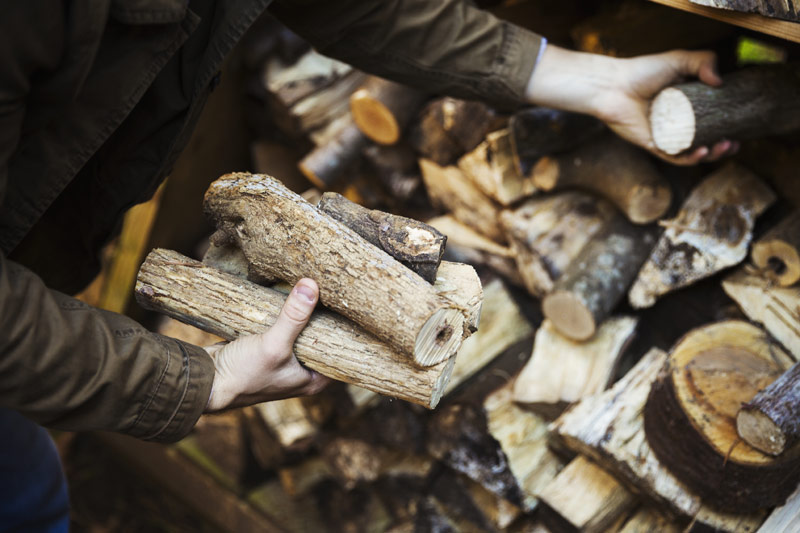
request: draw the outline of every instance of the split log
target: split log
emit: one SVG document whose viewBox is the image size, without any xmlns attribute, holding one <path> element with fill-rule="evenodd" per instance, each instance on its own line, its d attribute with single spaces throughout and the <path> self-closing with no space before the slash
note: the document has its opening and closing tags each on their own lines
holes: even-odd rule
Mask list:
<svg viewBox="0 0 800 533">
<path fill-rule="evenodd" d="M 695 4 L 737 11 L 745 13 L 757 13 L 761 15 L 796 22 L 800 22 L 800 3 L 796 0 L 689 0 Z"/>
<path fill-rule="evenodd" d="M 692 82 L 663 89 L 653 100 L 650 111 L 650 125 L 656 147 L 667 154 L 674 155 L 699 146 L 710 145 L 721 139 L 749 139 L 786 133 L 800 128 L 800 105 L 796 96 L 800 86 L 800 65 L 793 64 L 752 66 L 724 76 L 721 87 L 712 87 L 700 82 Z"/>
<path fill-rule="evenodd" d="M 503 531 L 523 513 L 520 508 L 486 490 L 480 485 L 462 474 L 449 470 L 445 470 L 436 477 L 431 485 L 430 493 L 455 520 L 460 526 L 463 522 L 462 531 Z"/>
<path fill-rule="evenodd" d="M 573 187 L 590 190 L 608 199 L 623 212 L 630 221 L 636 224 L 647 224 L 658 219 L 666 213 L 670 206 L 672 195 L 669 183 L 662 177 L 645 152 L 613 135 L 609 134 L 583 144 L 575 150 L 558 156 L 545 156 L 533 167 L 532 178 L 534 186 L 541 191 L 550 191 Z"/>
<path fill-rule="evenodd" d="M 667 364 L 653 384 L 644 409 L 646 435 L 649 444 L 662 463 L 679 479 L 698 493 L 705 503 L 733 512 L 746 513 L 782 504 L 800 481 L 800 453 L 788 454 L 775 459 L 741 442 L 736 431 L 735 418 L 741 404 L 750 401 L 760 389 L 776 379 L 791 363 L 791 359 L 757 327 L 742 321 L 724 321 L 692 331 L 674 347 Z"/>
<path fill-rule="evenodd" d="M 520 174 L 527 177 L 540 157 L 567 151 L 575 148 L 606 129 L 602 122 L 590 116 L 542 107 L 531 107 L 515 113 L 509 120 L 512 152 L 515 163 Z"/>
<path fill-rule="evenodd" d="M 739 306 L 749 319 L 760 324 L 792 354 L 795 360 L 800 359 L 800 317 L 797 312 L 800 307 L 800 287 L 777 287 L 758 273 L 752 273 L 745 268 L 731 274 L 725 279 L 722 284 L 724 290 Z"/>
<path fill-rule="evenodd" d="M 368 141 L 351 120 L 339 124 L 338 129 L 333 133 L 330 141 L 315 148 L 298 163 L 298 168 L 315 186 L 323 190 L 329 189 L 357 160 L 360 156 L 361 151 Z"/>
<path fill-rule="evenodd" d="M 347 490 L 353 489 L 357 484 L 372 482 L 378 478 L 386 451 L 357 438 L 336 437 L 323 446 L 322 455 L 332 473 Z"/>
<path fill-rule="evenodd" d="M 264 333 L 275 321 L 287 296 L 277 291 L 259 286 L 207 266 L 174 252 L 155 249 L 148 257 L 140 269 L 136 287 L 136 299 L 144 308 L 164 313 L 231 341 L 242 335 Z M 331 378 L 360 385 L 371 390 L 433 408 L 441 397 L 455 361 L 450 360 L 431 368 L 418 368 L 410 359 L 343 317 L 323 310 L 316 310 L 295 344 L 295 354 L 303 364 Z"/>
<path fill-rule="evenodd" d="M 502 129 L 488 134 L 485 141 L 479 144 L 475 149 L 461 157 L 458 161 L 458 166 L 484 193 L 504 206 L 508 205 L 520 199 L 531 195 L 537 191 L 531 179 L 520 174 L 515 163 L 511 146 L 511 137 L 508 129 Z"/>
<path fill-rule="evenodd" d="M 545 297 L 542 303 L 542 311 L 560 333 L 573 340 L 585 341 L 592 337 L 605 319 L 623 296 L 653 247 L 655 240 L 653 232 L 648 228 L 632 225 L 621 217 L 617 218 L 584 247 L 554 286 L 553 291 Z"/>
<path fill-rule="evenodd" d="M 781 286 L 790 286 L 800 280 L 800 210 L 796 210 L 768 232 L 753 245 L 751 255 L 753 261 L 757 267 L 763 270 L 768 279 Z"/>
<path fill-rule="evenodd" d="M 476 147 L 488 133 L 502 127 L 503 120 L 483 103 L 446 97 L 431 102 L 421 111 L 419 121 L 409 134 L 410 142 L 419 154 L 441 166 L 453 164 L 460 156 Z"/>
<path fill-rule="evenodd" d="M 394 198 L 401 202 L 407 202 L 421 186 L 422 182 L 416 155 L 410 147 L 402 142 L 389 147 L 373 144 L 363 149 L 363 155 L 368 163 L 377 175 L 379 180 Z"/>
<path fill-rule="evenodd" d="M 800 485 L 789 498 L 785 504 L 775 509 L 759 529 L 756 533 L 792 533 L 800 522 Z"/>
<path fill-rule="evenodd" d="M 713 173 L 695 188 L 685 202 L 675 219 L 661 222 L 666 229 L 650 257 L 641 270 L 629 294 L 629 301 L 634 308 L 651 307 L 659 296 L 688 285 L 738 263 L 746 257 L 756 217 L 766 210 L 775 200 L 775 195 L 759 178 L 744 168 L 731 163 Z"/>
<path fill-rule="evenodd" d="M 555 419 L 568 405 L 585 397 L 601 392 L 612 382 L 620 359 L 633 336 L 638 320 L 631 317 L 610 318 L 601 325 L 596 335 L 587 343 L 577 343 L 560 336 L 549 320 L 545 320 L 537 332 L 531 357 L 516 380 L 514 386 L 514 401 L 524 405 L 546 419 Z"/>
<path fill-rule="evenodd" d="M 529 293 L 535 297 L 542 297 L 552 291 L 556 281 L 560 278 L 567 267 L 574 262 L 580 251 L 618 215 L 610 202 L 579 192 L 569 191 L 541 198 L 531 198 L 513 211 L 503 211 L 499 217 L 515 257 L 520 276 Z"/>
<path fill-rule="evenodd" d="M 261 416 L 265 423 L 277 437 L 282 447 L 290 451 L 303 451 L 308 449 L 319 432 L 319 426 L 308 413 L 302 398 L 296 397 L 262 403 L 254 406 L 257 413 Z"/>
<path fill-rule="evenodd" d="M 595 396 L 585 398 L 571 407 L 550 426 L 552 439 L 572 450 L 587 455 L 637 492 L 642 493 L 658 505 L 685 518 L 696 520 L 698 524 L 717 531 L 742 533 L 755 530 L 763 520 L 762 514 L 739 515 L 729 514 L 709 509 L 698 496 L 677 479 L 659 460 L 653 452 L 645 436 L 643 411 L 651 386 L 668 357 L 665 352 L 653 348 L 620 380 L 609 389 Z"/>
<path fill-rule="evenodd" d="M 647 507 L 642 507 L 628 519 L 618 533 L 680 533 L 684 530 L 680 525 L 674 522 L 657 511 Z"/>
<path fill-rule="evenodd" d="M 540 519 L 553 533 L 566 532 L 600 533 L 611 525 L 635 505 L 636 497 L 623 486 L 612 476 L 583 456 L 578 456 L 565 467 L 548 486 L 544 488 L 539 496 L 541 505 L 539 512 Z"/>
<path fill-rule="evenodd" d="M 352 202 L 335 192 L 326 192 L 316 208 L 353 230 L 371 244 L 383 250 L 430 283 L 434 283 L 441 259 L 446 245 L 447 237 L 434 228 L 424 223 L 408 218 L 376 210 L 371 210 Z"/>
<path fill-rule="evenodd" d="M 363 85 L 350 96 L 349 103 L 352 116 L 359 129 L 369 138 L 375 142 L 385 145 L 395 144 L 400 138 L 405 127 L 417 113 L 427 97 L 425 94 L 410 87 L 371 75 Z"/>
<path fill-rule="evenodd" d="M 434 206 L 443 208 L 460 222 L 500 244 L 505 243 L 505 236 L 499 224 L 499 207 L 470 181 L 459 168 L 452 166 L 443 167 L 428 159 L 420 159 L 419 164 L 429 197 Z"/>
<path fill-rule="evenodd" d="M 464 314 L 465 320 L 465 337 L 478 330 L 480 322 L 484 300 L 484 290 L 477 272 L 471 265 L 446 261 L 441 261 L 434 284 L 434 288 L 439 295 L 455 303 Z"/>
<path fill-rule="evenodd" d="M 384 252 L 369 244 L 347 227 L 322 213 L 272 178 L 241 173 L 226 175 L 211 184 L 205 198 L 205 211 L 220 229 L 233 236 L 255 271 L 294 283 L 305 276 L 315 279 L 320 287 L 320 302 L 358 323 L 408 356 L 419 365 L 431 366 L 446 360 L 456 353 L 461 344 L 464 318 L 461 312 L 449 301 L 439 296 L 429 284 Z"/>
<path fill-rule="evenodd" d="M 800 439 L 800 363 L 796 363 L 792 367 L 756 395 L 750 402 L 743 404 L 737 415 L 736 423 L 738 435 L 746 442 L 762 452 L 777 456 L 792 448 Z"/>
</svg>

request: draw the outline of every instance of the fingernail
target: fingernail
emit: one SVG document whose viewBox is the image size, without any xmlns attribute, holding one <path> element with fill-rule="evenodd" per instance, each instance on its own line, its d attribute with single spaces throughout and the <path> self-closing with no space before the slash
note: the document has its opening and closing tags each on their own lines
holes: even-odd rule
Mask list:
<svg viewBox="0 0 800 533">
<path fill-rule="evenodd" d="M 311 288 L 307 286 L 303 285 L 298 285 L 294 288 L 294 292 L 302 298 L 305 302 L 309 304 L 313 304 L 316 300 L 316 296 L 315 291 Z"/>
</svg>

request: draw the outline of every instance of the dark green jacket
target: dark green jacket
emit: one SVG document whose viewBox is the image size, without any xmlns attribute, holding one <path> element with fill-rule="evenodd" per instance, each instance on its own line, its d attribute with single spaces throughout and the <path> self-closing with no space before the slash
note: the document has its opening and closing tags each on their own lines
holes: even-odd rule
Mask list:
<svg viewBox="0 0 800 533">
<path fill-rule="evenodd" d="M 251 24 L 266 8 L 323 52 L 371 72 L 421 87 L 428 91 L 482 99 L 501 106 L 518 106 L 541 47 L 541 38 L 455 0 L 275 0 L 184 0 L 38 0 L 6 4 L 0 28 L 0 250 L 0 405 L 13 408 L 47 426 L 69 429 L 107 429 L 157 441 L 177 440 L 187 433 L 206 406 L 214 374 L 213 362 L 203 349 L 152 333 L 126 317 L 92 308 L 68 296 L 84 287 L 98 270 L 98 250 L 112 235 L 126 209 L 149 198 L 166 175 L 187 141 L 208 94 L 217 82 L 221 62 Z"/>
</svg>

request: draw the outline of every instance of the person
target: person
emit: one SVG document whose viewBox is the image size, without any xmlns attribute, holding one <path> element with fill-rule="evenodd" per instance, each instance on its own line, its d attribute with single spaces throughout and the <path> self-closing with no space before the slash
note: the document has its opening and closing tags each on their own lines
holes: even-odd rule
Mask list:
<svg viewBox="0 0 800 533">
<path fill-rule="evenodd" d="M 0 529 L 66 531 L 68 503 L 55 452 L 43 429 L 34 424 L 69 430 L 104 429 L 158 442 L 172 442 L 186 435 L 202 413 L 319 391 L 328 380 L 296 362 L 291 348 L 319 298 L 314 280 L 301 279 L 291 292 L 277 322 L 263 335 L 242 338 L 223 347 L 201 348 L 150 332 L 126 317 L 90 307 L 70 296 L 85 286 L 98 271 L 98 249 L 113 236 L 126 209 L 151 197 L 186 143 L 209 92 L 218 84 L 221 62 L 255 19 L 267 9 L 321 51 L 366 71 L 422 88 L 428 92 L 482 100 L 502 109 L 538 104 L 595 115 L 628 141 L 653 150 L 645 115 L 649 99 L 661 88 L 687 75 L 713 85 L 720 84 L 710 52 L 674 51 L 624 60 L 575 52 L 547 44 L 543 38 L 458 0 L 343 0 L 335 3 L 322 0 L 44 0 L 8 4 L 0 26 L 0 275 L 0 423 L 5 438 L 0 443 Z M 720 158 L 736 149 L 735 142 L 725 141 L 670 160 L 679 165 Z"/>
</svg>

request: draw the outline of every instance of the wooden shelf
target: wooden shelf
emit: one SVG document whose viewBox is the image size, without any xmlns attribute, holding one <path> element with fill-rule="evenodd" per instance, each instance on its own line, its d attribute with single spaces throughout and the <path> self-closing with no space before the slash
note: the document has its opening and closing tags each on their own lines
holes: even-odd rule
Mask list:
<svg viewBox="0 0 800 533">
<path fill-rule="evenodd" d="M 657 3 L 701 15 L 745 28 L 781 38 L 794 42 L 800 43 L 800 23 L 791 22 L 767 17 L 757 14 L 744 13 L 709 7 L 694 4 L 686 0 L 650 0 Z"/>
</svg>

